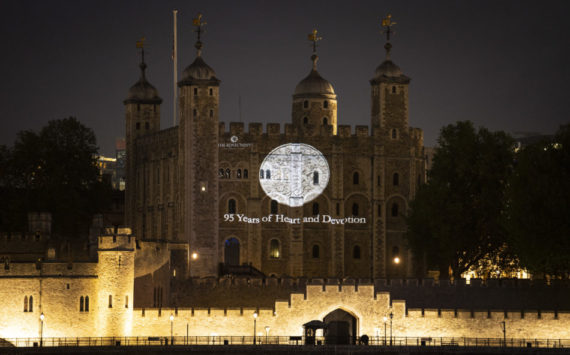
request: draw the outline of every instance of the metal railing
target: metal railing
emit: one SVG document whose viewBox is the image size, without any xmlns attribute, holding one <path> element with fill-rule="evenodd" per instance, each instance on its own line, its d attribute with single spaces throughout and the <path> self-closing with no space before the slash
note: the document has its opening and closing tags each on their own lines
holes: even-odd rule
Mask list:
<svg viewBox="0 0 570 355">
<path fill-rule="evenodd" d="M 104 346 L 183 346 L 206 345 L 303 345 L 356 345 L 382 347 L 473 347 L 480 348 L 484 347 L 533 348 L 570 348 L 570 339 L 506 338 L 481 338 L 459 337 L 386 337 L 381 336 L 371 337 L 336 337 L 268 336 L 163 336 L 132 336 L 130 337 L 64 337 L 24 338 L 0 338 L 0 347 L 78 347 L 89 346 L 93 347 Z"/>
</svg>

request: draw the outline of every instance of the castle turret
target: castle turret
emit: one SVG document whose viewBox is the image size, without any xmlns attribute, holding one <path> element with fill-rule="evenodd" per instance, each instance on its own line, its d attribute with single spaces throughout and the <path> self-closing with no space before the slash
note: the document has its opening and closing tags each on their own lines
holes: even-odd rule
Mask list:
<svg viewBox="0 0 570 355">
<path fill-rule="evenodd" d="M 386 51 L 386 59 L 376 69 L 374 77 L 370 80 L 372 92 L 372 103 L 371 122 L 372 130 L 374 135 L 384 135 L 388 138 L 396 140 L 401 132 L 407 132 L 408 126 L 408 87 L 411 79 L 404 75 L 401 70 L 391 59 L 391 50 L 392 46 L 390 42 L 391 26 L 396 23 L 389 22 L 391 17 L 389 14 L 388 17 L 382 22 L 386 29 L 387 40 L 384 47 Z"/>
<path fill-rule="evenodd" d="M 137 226 L 133 224 L 135 220 L 134 216 L 139 206 L 136 205 L 136 183 L 142 183 L 142 179 L 137 179 L 136 175 L 136 161 L 137 157 L 136 146 L 136 142 L 137 138 L 160 130 L 160 105 L 163 101 L 158 95 L 158 91 L 147 81 L 145 72 L 147 67 L 144 61 L 144 50 L 142 41 L 137 43 L 137 47 L 141 47 L 141 53 L 142 57 L 140 65 L 141 74 L 139 79 L 129 90 L 127 98 L 123 101 L 126 112 L 126 176 L 125 209 L 125 223 L 134 230 L 135 234 L 140 237 L 143 235 L 142 230 L 143 226 Z"/>
<path fill-rule="evenodd" d="M 301 81 L 296 87 L 293 97 L 292 114 L 292 121 L 295 126 L 307 128 L 302 131 L 317 134 L 322 126 L 328 126 L 332 127 L 333 134 L 337 134 L 337 97 L 334 91 L 332 84 L 321 76 L 317 70 L 317 62 L 319 58 L 316 53 L 316 43 L 322 38 L 317 36 L 317 31 L 315 30 L 309 36 L 309 40 L 313 42 L 312 69 L 308 76 Z"/>
<path fill-rule="evenodd" d="M 178 84 L 180 92 L 179 164 L 183 183 L 181 215 L 183 219 L 180 238 L 188 242 L 189 248 L 189 255 L 194 255 L 190 264 L 190 276 L 214 276 L 218 274 L 218 170 L 218 134 L 219 112 L 219 87 L 220 81 L 216 77 L 214 70 L 208 66 L 202 57 L 202 49 L 203 45 L 200 39 L 201 29 L 204 24 L 200 15 L 194 21 L 198 38 L 196 43 L 197 55 L 193 63 L 185 69 L 182 80 Z"/>
<path fill-rule="evenodd" d="M 113 336 L 117 334 L 129 336 L 132 328 L 133 304 L 135 242 L 129 228 L 103 228 L 98 238 L 97 289 L 97 303 L 95 308 L 98 317 L 97 326 L 98 336 Z"/>
</svg>

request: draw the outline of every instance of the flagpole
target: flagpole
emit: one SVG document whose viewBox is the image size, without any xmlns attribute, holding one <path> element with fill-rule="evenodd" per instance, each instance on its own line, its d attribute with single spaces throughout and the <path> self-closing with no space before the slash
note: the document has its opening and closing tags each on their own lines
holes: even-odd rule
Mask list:
<svg viewBox="0 0 570 355">
<path fill-rule="evenodd" d="M 176 126 L 177 122 L 177 63 L 177 14 L 178 10 L 174 9 L 173 12 L 173 51 L 172 55 L 173 63 L 173 126 Z"/>
</svg>

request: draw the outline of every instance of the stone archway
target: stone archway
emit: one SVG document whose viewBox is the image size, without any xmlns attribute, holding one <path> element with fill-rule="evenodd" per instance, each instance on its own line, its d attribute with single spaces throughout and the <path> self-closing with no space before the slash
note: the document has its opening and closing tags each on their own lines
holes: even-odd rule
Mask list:
<svg viewBox="0 0 570 355">
<path fill-rule="evenodd" d="M 357 319 L 349 313 L 341 309 L 336 309 L 324 317 L 323 321 L 326 327 L 325 340 L 326 344 L 356 344 L 357 328 Z"/>
</svg>

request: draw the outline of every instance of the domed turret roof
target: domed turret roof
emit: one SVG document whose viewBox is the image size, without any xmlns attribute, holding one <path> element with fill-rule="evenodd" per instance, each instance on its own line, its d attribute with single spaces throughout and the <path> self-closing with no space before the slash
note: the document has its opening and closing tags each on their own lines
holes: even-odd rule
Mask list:
<svg viewBox="0 0 570 355">
<path fill-rule="evenodd" d="M 384 62 L 379 65 L 376 69 L 375 73 L 375 77 L 382 77 L 382 76 L 390 78 L 398 77 L 402 75 L 403 74 L 400 68 L 390 60 L 385 60 Z"/>
<path fill-rule="evenodd" d="M 127 98 L 124 101 L 125 104 L 130 103 L 137 103 L 160 104 L 163 100 L 159 97 L 157 89 L 146 80 L 145 72 L 146 68 L 146 64 L 144 62 L 140 64 L 141 72 L 141 76 L 139 80 L 129 89 Z"/>
<path fill-rule="evenodd" d="M 307 77 L 306 77 L 296 86 L 294 94 L 297 95 L 310 94 L 314 94 L 335 95 L 334 89 L 331 83 L 325 79 L 313 68 Z"/>
<path fill-rule="evenodd" d="M 195 80 L 217 80 L 215 72 L 208 64 L 207 65 L 201 56 L 202 55 L 198 55 L 192 64 L 191 64 L 184 70 L 181 82 L 185 82 Z"/>
</svg>

